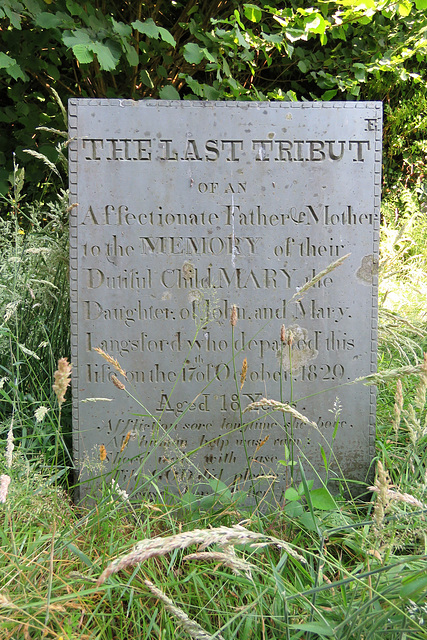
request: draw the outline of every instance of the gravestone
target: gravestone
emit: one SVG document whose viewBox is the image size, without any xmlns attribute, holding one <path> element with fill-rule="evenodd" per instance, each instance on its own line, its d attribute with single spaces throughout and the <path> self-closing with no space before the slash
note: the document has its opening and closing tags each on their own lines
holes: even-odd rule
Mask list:
<svg viewBox="0 0 427 640">
<path fill-rule="evenodd" d="M 378 244 L 379 238 L 382 104 L 378 103 L 232 103 L 74 99 L 69 101 L 71 222 L 70 254 L 73 384 L 73 438 L 75 462 L 80 471 L 80 498 L 94 489 L 92 479 L 114 480 L 129 492 L 135 488 L 156 495 L 153 483 L 174 493 L 198 487 L 199 494 L 208 493 L 216 479 L 237 490 L 280 495 L 298 469 L 287 464 L 291 455 L 301 460 L 308 478 L 325 478 L 325 458 L 329 480 L 344 477 L 357 483 L 366 478 L 374 452 L 375 422 L 375 389 L 352 381 L 375 371 L 376 357 Z M 272 405 L 240 414 L 240 409 L 265 398 L 293 406 L 299 414 L 283 413 Z M 229 323 L 234 304 L 237 316 L 235 327 Z M 246 358 L 246 380 L 240 380 Z"/>
</svg>

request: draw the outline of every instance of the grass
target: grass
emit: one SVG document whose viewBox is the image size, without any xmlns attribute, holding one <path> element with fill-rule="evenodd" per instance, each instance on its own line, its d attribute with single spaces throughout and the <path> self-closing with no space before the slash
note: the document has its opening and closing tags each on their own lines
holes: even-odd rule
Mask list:
<svg viewBox="0 0 427 640">
<path fill-rule="evenodd" d="M 405 295 L 414 261 L 425 276 L 425 248 L 417 224 L 404 231 L 413 254 L 401 250 L 402 234 L 390 234 L 391 222 L 383 234 L 382 323 L 378 377 L 377 472 L 375 482 L 362 501 L 331 495 L 325 486 L 314 490 L 300 466 L 301 482 L 287 488 L 285 505 L 271 504 L 269 509 L 249 508 L 221 482 L 212 482 L 213 495 L 199 500 L 190 494 L 178 497 L 157 491 L 157 498 L 132 500 L 118 484 L 103 480 L 97 499 L 83 509 L 71 501 L 69 401 L 62 402 L 69 373 L 63 361 L 58 370 L 58 359 L 67 354 L 68 342 L 64 328 L 66 272 L 63 267 L 65 200 L 37 209 L 32 225 L 18 188 L 12 198 L 8 233 L 2 236 L 3 263 L 0 274 L 1 340 L 1 423 L 0 474 L 11 478 L 5 502 L 0 504 L 0 639 L 105 640 L 199 638 L 271 640 L 334 638 L 341 640 L 418 640 L 427 637 L 427 524 L 427 437 L 425 400 L 427 373 L 422 354 L 426 347 L 422 288 L 412 292 L 403 306 L 396 307 L 389 292 L 391 280 L 401 286 L 400 301 Z M 234 367 L 237 397 L 243 374 Z M 42 209 L 53 217 L 39 224 Z M 270 409 L 292 410 L 279 401 Z M 242 407 L 238 406 L 236 421 L 243 425 Z M 27 252 L 45 246 L 50 254 Z"/>
</svg>

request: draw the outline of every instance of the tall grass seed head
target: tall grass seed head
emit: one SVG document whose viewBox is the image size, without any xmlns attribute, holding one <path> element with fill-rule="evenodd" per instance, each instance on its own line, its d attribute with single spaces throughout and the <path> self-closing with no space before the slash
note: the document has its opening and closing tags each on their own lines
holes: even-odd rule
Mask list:
<svg viewBox="0 0 427 640">
<path fill-rule="evenodd" d="M 230 323 L 232 327 L 235 327 L 237 323 L 237 308 L 235 304 L 233 304 L 230 317 Z"/>
<path fill-rule="evenodd" d="M 8 488 L 11 480 L 10 476 L 6 474 L 2 474 L 1 476 L 0 474 L 0 503 L 5 503 L 8 491 Z"/>
<path fill-rule="evenodd" d="M 100 354 L 108 363 L 114 367 L 114 369 L 126 379 L 127 379 L 126 373 L 120 365 L 118 361 L 100 348 L 96 346 L 93 350 Z"/>
<path fill-rule="evenodd" d="M 41 405 L 35 410 L 34 414 L 35 420 L 36 418 L 36 423 L 38 423 L 42 422 L 44 418 L 49 411 L 49 408 L 43 405 Z"/>
<path fill-rule="evenodd" d="M 246 379 L 248 367 L 247 358 L 245 357 L 243 361 L 242 366 L 240 381 L 240 390 L 242 390 L 244 384 Z"/>
<path fill-rule="evenodd" d="M 11 468 L 12 464 L 13 453 L 14 447 L 13 424 L 13 418 L 12 418 L 10 426 L 8 432 L 6 448 L 5 455 L 6 464 L 7 468 Z"/>
<path fill-rule="evenodd" d="M 423 362 L 421 366 L 421 370 L 419 374 L 419 381 L 415 393 L 414 403 L 417 409 L 421 411 L 423 410 L 426 401 L 427 381 L 427 353 L 424 353 Z"/>
<path fill-rule="evenodd" d="M 121 390 L 125 390 L 125 385 L 113 374 L 111 375 L 111 380 L 116 388 L 120 389 Z"/>
<path fill-rule="evenodd" d="M 393 423 L 393 427 L 396 437 L 398 433 L 400 424 L 402 411 L 403 407 L 403 391 L 402 382 L 399 378 L 396 383 L 395 403 L 393 410 L 394 416 Z"/>
<path fill-rule="evenodd" d="M 124 439 L 123 440 L 120 450 L 120 452 L 123 452 L 127 445 L 132 434 L 132 431 L 128 431 Z"/>
<path fill-rule="evenodd" d="M 284 324 L 283 323 L 281 327 L 280 338 L 282 343 L 285 344 L 287 339 L 286 334 L 286 329 Z"/>
<path fill-rule="evenodd" d="M 377 534 L 383 527 L 385 512 L 389 505 L 390 501 L 390 493 L 391 483 L 389 475 L 381 461 L 378 461 L 377 466 L 377 477 L 374 486 L 369 488 L 376 492 L 376 499 L 374 507 L 373 518 L 375 525 L 374 530 Z"/>
<path fill-rule="evenodd" d="M 65 394 L 70 382 L 72 365 L 68 362 L 67 358 L 61 358 L 58 362 L 58 368 L 54 374 L 54 383 L 52 387 L 57 397 L 59 405 L 62 405 L 65 400 Z"/>
</svg>

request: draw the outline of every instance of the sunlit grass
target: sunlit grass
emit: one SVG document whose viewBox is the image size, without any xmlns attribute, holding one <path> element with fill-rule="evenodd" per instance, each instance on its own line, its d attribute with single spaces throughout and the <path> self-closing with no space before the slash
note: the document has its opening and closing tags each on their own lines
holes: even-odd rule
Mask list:
<svg viewBox="0 0 427 640">
<path fill-rule="evenodd" d="M 377 423 L 377 477 L 362 499 L 350 500 L 344 490 L 332 496 L 325 485 L 315 490 L 305 478 L 304 461 L 298 470 L 302 482 L 289 486 L 283 503 L 268 501 L 267 496 L 262 509 L 249 507 L 242 496 L 223 483 L 212 481 L 213 496 L 197 498 L 196 490 L 176 497 L 157 490 L 158 499 L 136 498 L 102 475 L 96 498 L 84 506 L 75 506 L 72 500 L 71 459 L 63 424 L 68 418 L 65 378 L 69 378 L 62 361 L 63 378 L 54 377 L 57 361 L 68 354 L 54 348 L 65 293 L 54 301 L 58 308 L 39 310 L 47 344 L 41 347 L 27 323 L 34 320 L 28 294 L 29 275 L 24 276 L 25 256 L 36 254 L 16 252 L 22 240 L 11 233 L 8 253 L 24 263 L 12 262 L 0 273 L 0 307 L 3 309 L 1 395 L 3 440 L 0 447 L 0 475 L 11 478 L 3 493 L 0 492 L 0 639 L 125 640 L 133 639 L 224 638 L 224 640 L 417 640 L 426 637 L 424 620 L 427 619 L 427 430 L 425 396 L 427 375 L 422 354 L 425 341 L 425 246 L 410 231 L 384 230 L 381 279 L 380 372 L 376 379 L 379 389 L 379 418 Z M 291 412 L 294 408 L 276 399 L 264 399 L 270 410 Z M 11 290 L 21 302 L 5 320 Z M 237 390 L 245 382 L 240 368 L 234 367 Z M 34 270 L 42 268 L 44 263 L 31 262 Z M 9 265 L 19 264 L 14 276 Z"/>
</svg>

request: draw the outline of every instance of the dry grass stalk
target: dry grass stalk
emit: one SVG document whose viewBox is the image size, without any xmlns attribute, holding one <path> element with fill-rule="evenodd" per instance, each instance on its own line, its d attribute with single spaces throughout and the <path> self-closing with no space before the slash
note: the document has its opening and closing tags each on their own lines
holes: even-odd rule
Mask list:
<svg viewBox="0 0 427 640">
<path fill-rule="evenodd" d="M 385 509 L 392 501 L 398 501 L 406 503 L 416 507 L 420 509 L 427 509 L 427 505 L 412 495 L 407 493 L 403 493 L 399 491 L 389 488 L 388 489 L 384 483 L 384 488 L 380 488 L 377 483 L 373 486 L 368 488 L 378 494 L 376 495 L 382 494 L 381 501 L 386 505 Z M 388 483 L 390 480 L 387 473 L 387 477 Z M 390 487 L 391 485 L 387 485 Z"/>
<path fill-rule="evenodd" d="M 108 354 L 100 348 L 96 347 L 93 350 L 100 354 L 109 364 L 113 366 L 114 369 L 126 379 L 127 379 L 126 373 L 122 368 L 117 360 Z"/>
<path fill-rule="evenodd" d="M 256 410 L 262 408 L 270 408 L 275 411 L 280 411 L 284 413 L 288 413 L 303 423 L 317 428 L 317 423 L 310 420 L 305 416 L 299 412 L 293 407 L 287 403 L 283 403 L 273 400 L 264 398 L 259 401 L 249 404 L 243 411 L 243 413 L 250 410 Z"/>
<path fill-rule="evenodd" d="M 60 406 L 65 402 L 65 394 L 68 387 L 70 383 L 71 372 L 72 366 L 65 357 L 58 360 L 58 368 L 54 374 L 54 383 L 52 388 L 56 395 Z"/>
<path fill-rule="evenodd" d="M 240 390 L 242 390 L 244 383 L 245 382 L 248 368 L 247 362 L 247 358 L 245 357 L 243 361 L 242 366 L 240 381 Z"/>
<path fill-rule="evenodd" d="M 393 412 L 394 413 L 393 426 L 396 438 L 397 439 L 401 419 L 401 415 L 403 406 L 403 390 L 402 383 L 400 379 L 398 379 L 396 385 L 395 402 Z"/>
<path fill-rule="evenodd" d="M 104 444 L 101 444 L 99 449 L 99 453 L 100 461 L 102 462 L 106 460 L 107 456 L 107 452 L 106 448 Z"/>
<path fill-rule="evenodd" d="M 402 493 L 399 491 L 389 489 L 388 494 L 391 500 L 403 502 L 419 508 L 420 509 L 427 509 L 427 505 L 416 498 L 412 495 L 407 493 Z"/>
<path fill-rule="evenodd" d="M 254 548 L 270 545 L 274 545 L 283 549 L 290 555 L 304 564 L 306 560 L 287 543 L 276 538 L 259 533 L 249 531 L 239 524 L 232 527 L 221 527 L 209 529 L 199 529 L 170 536 L 143 540 L 136 545 L 131 552 L 113 561 L 103 572 L 97 582 L 98 586 L 102 585 L 112 574 L 145 561 L 150 558 L 165 555 L 177 549 L 185 549 L 194 544 L 201 545 L 199 550 L 203 550 L 210 545 L 217 544 L 223 547 L 234 544 L 243 545 L 247 544 Z"/>
<path fill-rule="evenodd" d="M 216 562 L 224 565 L 232 570 L 235 575 L 239 575 L 243 573 L 250 579 L 252 579 L 251 570 L 254 566 L 244 560 L 239 558 L 235 554 L 233 547 L 233 553 L 227 552 L 199 552 L 187 555 L 182 559 L 187 560 L 197 560 L 211 562 Z"/>
<path fill-rule="evenodd" d="M 349 253 L 339 258 L 323 270 L 317 274 L 294 294 L 290 301 L 291 302 L 298 302 L 308 290 L 314 286 L 324 277 L 343 263 L 348 256 L 352 255 Z"/>
<path fill-rule="evenodd" d="M 427 353 L 424 353 L 423 358 L 423 362 L 421 365 L 421 370 L 419 376 L 419 382 L 416 389 L 415 394 L 414 403 L 417 409 L 421 411 L 423 410 L 426 401 L 427 381 Z"/>
<path fill-rule="evenodd" d="M 153 595 L 155 595 L 158 599 L 162 601 L 168 611 L 174 616 L 189 635 L 196 640 L 215 640 L 213 639 L 224 640 L 222 636 L 217 633 L 213 636 L 205 631 L 198 623 L 190 619 L 188 615 L 180 608 L 176 606 L 172 600 L 149 580 L 145 580 L 144 582 Z"/>
<path fill-rule="evenodd" d="M 380 373 L 370 374 L 369 375 L 360 377 L 355 379 L 354 382 L 362 382 L 366 385 L 371 385 L 388 382 L 408 375 L 419 375 L 422 369 L 422 365 L 417 365 L 413 366 L 409 365 L 411 366 L 406 366 L 395 369 L 391 369 Z"/>
</svg>

